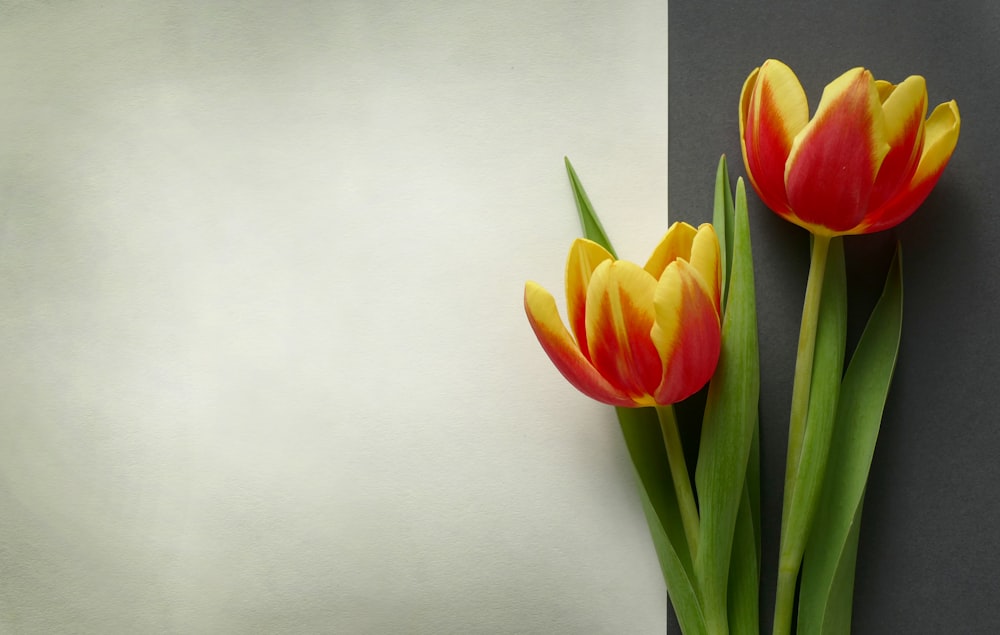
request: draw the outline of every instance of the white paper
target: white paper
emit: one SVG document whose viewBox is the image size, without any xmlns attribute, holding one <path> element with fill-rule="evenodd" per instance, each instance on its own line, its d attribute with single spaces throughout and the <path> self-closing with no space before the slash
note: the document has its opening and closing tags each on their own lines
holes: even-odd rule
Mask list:
<svg viewBox="0 0 1000 635">
<path fill-rule="evenodd" d="M 564 258 L 579 227 L 562 160 L 570 155 L 621 256 L 642 262 L 666 229 L 667 13 L 661 0 L 454 2 L 177 2 L 77 0 L 0 4 L 0 505 L 0 631 L 14 633 L 517 633 L 580 634 L 663 633 L 665 592 L 613 411 L 579 394 L 562 379 L 537 345 L 522 312 L 523 282 L 534 278 L 561 296 Z"/>
</svg>

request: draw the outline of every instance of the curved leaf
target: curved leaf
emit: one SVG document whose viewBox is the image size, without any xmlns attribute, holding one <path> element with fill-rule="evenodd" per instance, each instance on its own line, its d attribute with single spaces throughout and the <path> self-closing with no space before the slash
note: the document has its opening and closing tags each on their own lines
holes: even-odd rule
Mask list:
<svg viewBox="0 0 1000 635">
<path fill-rule="evenodd" d="M 614 259 L 618 258 L 596 213 L 568 157 L 564 157 L 564 161 L 570 181 L 582 226 L 584 237 L 601 245 L 610 252 Z"/>
<path fill-rule="evenodd" d="M 882 295 L 872 313 L 843 379 L 835 429 L 832 439 L 827 469 L 838 476 L 825 481 L 815 529 L 809 541 L 804 560 L 800 596 L 798 632 L 802 635 L 845 635 L 850 632 L 851 603 L 859 526 L 864 494 L 882 416 L 897 358 L 902 326 L 903 289 L 901 248 L 897 246 Z"/>
<path fill-rule="evenodd" d="M 647 521 L 669 594 L 679 622 L 685 635 L 707 632 L 698 591 L 694 580 L 688 546 L 685 537 L 675 492 L 667 463 L 667 458 L 655 410 L 650 408 L 616 408 L 621 428 L 632 460 Z"/>
<path fill-rule="evenodd" d="M 635 472 L 641 501 L 670 598 L 679 622 L 685 635 L 700 635 L 708 633 L 693 572 L 693 565 L 680 517 L 680 512 L 655 408 L 615 408 Z M 585 237 L 601 245 L 614 255 L 614 250 L 575 171 L 567 158 L 565 162 Z"/>
<path fill-rule="evenodd" d="M 744 498 L 744 483 L 756 424 L 759 392 L 759 364 L 753 268 L 745 188 L 742 179 L 737 183 L 733 239 L 733 255 L 728 301 L 723 322 L 722 351 L 717 369 L 710 384 L 703 424 L 696 478 L 701 514 L 701 528 L 695 568 L 699 586 L 702 590 L 703 608 L 711 627 L 716 619 L 726 620 L 729 570 L 738 513 Z"/>
<path fill-rule="evenodd" d="M 712 223 L 715 228 L 720 245 L 722 281 L 723 287 L 722 295 L 724 308 L 728 296 L 729 278 L 732 267 L 735 215 L 733 196 L 730 185 L 727 164 L 725 154 L 720 159 L 717 171 L 715 188 L 713 218 Z"/>
</svg>

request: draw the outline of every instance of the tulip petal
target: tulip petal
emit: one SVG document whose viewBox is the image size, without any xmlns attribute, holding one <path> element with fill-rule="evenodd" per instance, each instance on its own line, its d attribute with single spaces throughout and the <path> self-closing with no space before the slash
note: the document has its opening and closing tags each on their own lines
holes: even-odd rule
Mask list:
<svg viewBox="0 0 1000 635">
<path fill-rule="evenodd" d="M 721 276 L 720 261 L 721 257 L 719 241 L 712 225 L 705 223 L 700 226 L 692 245 L 689 261 L 695 270 L 701 277 L 714 302 L 717 313 L 721 313 Z"/>
<path fill-rule="evenodd" d="M 787 215 L 791 213 L 785 191 L 785 166 L 797 135 L 809 122 L 809 111 L 806 95 L 793 71 L 786 65 L 776 60 L 767 60 L 762 66 L 751 73 L 744 85 L 740 101 L 740 130 L 742 153 L 751 183 L 768 207 L 780 214 Z"/>
<path fill-rule="evenodd" d="M 881 164 L 888 150 L 882 105 L 872 76 L 867 70 L 856 68 L 845 73 L 825 87 L 817 113 L 796 138 L 787 162 L 785 181 L 789 203 L 798 219 L 820 232 L 841 233 L 858 225 L 867 210 L 872 189 Z"/>
<path fill-rule="evenodd" d="M 524 302 L 525 310 L 530 324 L 543 349 L 563 376 L 576 388 L 591 398 L 610 405 L 630 407 L 635 405 L 631 399 L 613 386 L 603 377 L 584 356 L 559 317 L 554 297 L 537 283 L 529 282 L 525 285 Z"/>
<path fill-rule="evenodd" d="M 657 280 L 669 264 L 678 258 L 689 260 L 693 241 L 698 232 L 693 226 L 683 222 L 675 222 L 669 228 L 666 234 L 657 246 L 644 267 L 644 269 Z"/>
<path fill-rule="evenodd" d="M 954 100 L 937 106 L 925 126 L 925 136 L 922 153 L 916 170 L 907 186 L 902 188 L 896 196 L 880 208 L 872 212 L 858 229 L 851 233 L 871 233 L 893 227 L 909 217 L 926 198 L 938 181 L 956 146 L 960 130 L 960 114 L 957 104 Z"/>
<path fill-rule="evenodd" d="M 586 340 L 593 365 L 611 384 L 630 397 L 639 405 L 654 405 L 652 394 L 660 382 L 661 372 L 660 354 L 654 346 L 650 336 L 654 321 L 653 299 L 657 284 L 655 279 L 636 264 L 626 261 L 606 261 L 601 263 L 593 273 L 588 290 L 586 305 Z"/>
<path fill-rule="evenodd" d="M 868 204 L 869 209 L 875 209 L 894 196 L 902 185 L 909 182 L 917 166 L 923 143 L 924 125 L 927 109 L 927 92 L 924 78 L 919 76 L 910 76 L 883 99 L 883 109 L 886 126 L 886 140 L 891 148 L 881 164 Z"/>
<path fill-rule="evenodd" d="M 589 355 L 586 344 L 585 311 L 587 290 L 593 272 L 602 261 L 614 259 L 612 254 L 602 246 L 595 242 L 582 238 L 575 240 L 570 250 L 566 268 L 566 287 L 567 309 L 570 326 L 583 355 L 589 360 Z"/>
<path fill-rule="evenodd" d="M 875 80 L 875 86 L 878 93 L 880 101 L 884 104 L 885 102 L 895 89 L 895 85 L 885 80 Z"/>
<path fill-rule="evenodd" d="M 656 402 L 662 404 L 676 403 L 690 396 L 704 386 L 711 377 L 717 364 L 721 345 L 720 319 L 712 296 L 695 267 L 684 260 L 677 260 L 666 268 L 657 285 L 654 301 L 656 320 L 651 337 L 662 357 L 663 370 L 662 379 L 654 394 Z"/>
</svg>

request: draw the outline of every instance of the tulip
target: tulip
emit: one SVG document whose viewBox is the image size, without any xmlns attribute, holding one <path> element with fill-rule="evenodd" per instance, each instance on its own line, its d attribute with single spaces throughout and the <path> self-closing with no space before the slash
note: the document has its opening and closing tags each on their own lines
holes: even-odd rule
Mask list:
<svg viewBox="0 0 1000 635">
<path fill-rule="evenodd" d="M 940 177 L 953 152 L 959 135 L 960 115 L 955 100 L 939 105 L 925 121 L 928 99 L 924 78 L 912 75 L 898 85 L 875 79 L 866 68 L 851 69 L 825 87 L 817 112 L 810 120 L 806 95 L 792 69 L 777 60 L 768 60 L 747 77 L 740 100 L 740 128 L 743 157 L 750 181 L 765 204 L 779 215 L 821 237 L 872 233 L 893 227 L 909 217 L 928 195 Z"/>
<path fill-rule="evenodd" d="M 955 101 L 940 104 L 927 119 L 928 99 L 924 78 L 912 75 L 898 85 L 875 79 L 867 69 L 852 68 L 826 86 L 815 114 L 810 120 L 806 95 L 792 69 L 777 60 L 768 60 L 746 79 L 740 101 L 740 127 L 742 152 L 750 181 L 766 205 L 781 216 L 814 234 L 799 338 L 792 395 L 773 635 L 787 635 L 790 631 L 798 573 L 823 474 L 806 468 L 825 465 L 837 396 L 836 387 L 840 383 L 841 369 L 813 378 L 818 321 L 830 246 L 844 235 L 871 233 L 895 227 L 914 212 L 937 183 L 955 148 L 960 131 L 960 115 Z M 835 406 L 810 414 L 811 394 L 825 394 Z M 801 458 L 809 445 L 812 464 L 804 467 Z M 843 256 L 835 259 L 838 277 L 843 278 Z"/>
<path fill-rule="evenodd" d="M 720 247 L 713 227 L 705 223 L 697 229 L 683 222 L 672 225 L 644 267 L 615 258 L 596 242 L 577 238 L 570 250 L 566 271 L 567 309 L 572 336 L 559 316 L 554 297 L 536 282 L 525 283 L 524 306 L 530 323 L 543 349 L 568 381 L 586 395 L 607 404 L 626 407 L 663 406 L 683 400 L 704 386 L 714 373 L 720 352 Z"/>
</svg>

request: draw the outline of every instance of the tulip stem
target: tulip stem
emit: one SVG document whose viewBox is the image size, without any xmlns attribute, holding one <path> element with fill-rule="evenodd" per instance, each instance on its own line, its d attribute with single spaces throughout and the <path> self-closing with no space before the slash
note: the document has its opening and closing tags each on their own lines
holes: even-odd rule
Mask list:
<svg viewBox="0 0 1000 635">
<path fill-rule="evenodd" d="M 800 470 L 800 462 L 811 388 L 818 318 L 831 236 L 813 235 L 811 260 L 802 315 L 793 385 L 783 500 L 781 543 L 773 635 L 786 635 L 790 633 L 796 583 L 801 562 L 801 553 L 797 556 L 786 552 L 785 546 L 790 519 L 791 505 Z"/>
<path fill-rule="evenodd" d="M 678 501 L 681 518 L 692 561 L 696 559 L 700 523 L 698 509 L 694 497 L 687 465 L 674 411 L 671 405 L 656 406 L 668 460 L 669 467 Z"/>
</svg>

